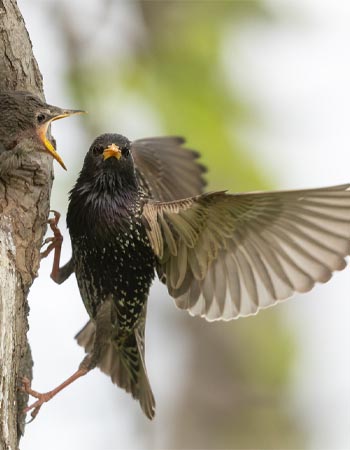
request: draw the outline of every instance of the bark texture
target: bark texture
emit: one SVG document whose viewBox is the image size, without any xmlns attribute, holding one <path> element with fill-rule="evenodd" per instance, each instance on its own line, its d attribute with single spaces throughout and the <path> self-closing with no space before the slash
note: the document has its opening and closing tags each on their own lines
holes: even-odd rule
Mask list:
<svg viewBox="0 0 350 450">
<path fill-rule="evenodd" d="M 31 379 L 32 361 L 26 335 L 28 328 L 27 316 L 29 309 L 27 303 L 27 294 L 36 276 L 39 265 L 39 251 L 46 228 L 46 222 L 49 210 L 49 203 L 52 181 L 52 160 L 42 152 L 34 155 L 36 171 L 21 170 L 13 177 L 6 179 L 0 179 L 0 450 L 17 450 L 19 438 L 24 428 L 24 418 L 21 412 L 26 404 L 28 397 L 18 391 L 19 379 L 24 375 Z M 0 90 L 28 90 L 43 98 L 42 78 L 32 51 L 32 46 L 22 17 L 15 0 L 0 0 Z"/>
</svg>

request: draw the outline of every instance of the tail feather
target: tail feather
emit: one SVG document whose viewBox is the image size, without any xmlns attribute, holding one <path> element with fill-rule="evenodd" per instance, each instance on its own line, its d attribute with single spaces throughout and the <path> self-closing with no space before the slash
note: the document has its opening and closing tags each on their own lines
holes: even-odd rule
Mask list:
<svg viewBox="0 0 350 450">
<path fill-rule="evenodd" d="M 80 346 L 84 347 L 86 353 L 91 353 L 93 349 L 95 334 L 95 326 L 94 324 L 90 319 L 86 324 L 75 337 L 75 338 Z"/>
<path fill-rule="evenodd" d="M 143 330 L 136 329 L 134 333 L 123 346 L 118 347 L 116 343 L 112 341 L 106 346 L 97 365 L 105 374 L 109 375 L 114 383 L 132 394 L 134 398 L 139 400 L 142 409 L 148 418 L 151 419 L 155 416 L 155 402 L 148 378 L 144 360 Z M 89 353 L 93 350 L 95 331 L 95 324 L 90 320 L 81 331 L 75 337 L 79 345 L 85 348 L 85 352 Z"/>
<path fill-rule="evenodd" d="M 135 329 L 135 337 L 138 350 L 139 359 L 140 365 L 140 371 L 141 375 L 139 381 L 140 386 L 139 393 L 139 397 L 141 406 L 147 417 L 151 419 L 155 416 L 155 401 L 149 381 L 147 374 L 144 358 L 144 324 L 142 327 Z"/>
</svg>

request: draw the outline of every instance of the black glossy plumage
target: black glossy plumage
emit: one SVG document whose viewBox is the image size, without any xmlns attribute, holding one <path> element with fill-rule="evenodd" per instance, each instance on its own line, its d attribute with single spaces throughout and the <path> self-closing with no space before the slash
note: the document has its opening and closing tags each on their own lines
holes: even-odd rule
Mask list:
<svg viewBox="0 0 350 450">
<path fill-rule="evenodd" d="M 73 254 L 71 261 L 61 268 L 57 282 L 63 282 L 74 270 L 83 301 L 91 319 L 76 337 L 79 344 L 85 348 L 87 355 L 81 366 L 89 370 L 96 366 L 111 377 L 112 381 L 139 399 L 142 409 L 150 419 L 154 416 L 155 402 L 147 376 L 144 360 L 144 336 L 147 301 L 150 286 L 154 277 L 157 259 L 151 246 L 143 215 L 144 204 L 150 201 L 164 201 L 189 197 L 201 193 L 205 182 L 202 176 L 206 169 L 197 162 L 199 153 L 182 147 L 184 140 L 178 137 L 165 137 L 141 139 L 133 142 L 118 134 L 105 134 L 98 137 L 91 146 L 85 158 L 83 168 L 71 193 L 67 217 L 67 223 L 71 237 Z M 105 150 L 112 146 L 119 154 L 106 159 Z"/>
<path fill-rule="evenodd" d="M 37 415 L 42 405 L 71 383 L 97 366 L 117 384 L 139 400 L 141 407 L 148 418 L 152 419 L 155 412 L 155 402 L 146 371 L 144 359 L 145 350 L 144 341 L 146 312 L 149 289 L 159 262 L 150 241 L 150 230 L 143 213 L 146 204 L 171 199 L 180 199 L 199 194 L 205 183 L 202 177 L 204 169 L 197 161 L 198 153 L 182 147 L 184 140 L 178 137 L 166 137 L 142 139 L 132 142 L 118 134 L 105 134 L 95 140 L 87 153 L 82 170 L 76 183 L 70 194 L 67 222 L 71 238 L 73 254 L 71 260 L 62 267 L 59 266 L 62 238 L 57 226 L 60 214 L 55 211 L 55 218 L 48 220 L 54 236 L 47 241 L 49 247 L 41 254 L 44 258 L 54 249 L 55 254 L 51 278 L 60 285 L 74 272 L 90 320 L 75 338 L 84 347 L 87 354 L 79 366 L 78 370 L 57 387 L 46 393 L 39 393 L 31 389 L 29 380 L 23 380 L 23 390 L 38 400 L 26 408 L 26 412 L 33 410 L 32 417 Z M 65 110 L 64 115 L 78 112 Z"/>
<path fill-rule="evenodd" d="M 78 283 L 83 296 L 84 303 L 91 317 L 95 317 L 99 305 L 109 294 L 113 294 L 118 305 L 117 309 L 118 319 L 129 324 L 126 328 L 132 328 L 147 297 L 148 291 L 154 275 L 155 256 L 151 250 L 148 238 L 141 220 L 142 206 L 144 199 L 149 195 L 138 185 L 129 150 L 131 144 L 121 136 L 105 135 L 95 141 L 85 160 L 83 169 L 70 195 L 70 202 L 67 217 L 67 223 L 71 237 L 73 249 L 73 255 Z M 113 158 L 103 161 L 101 157 L 102 151 L 112 142 L 124 149 L 121 161 Z M 92 280 L 93 288 L 86 286 L 86 280 Z M 122 305 L 124 301 L 129 303 L 129 309 Z M 135 304 L 135 312 L 130 307 L 130 302 Z"/>
<path fill-rule="evenodd" d="M 99 309 L 103 303 L 110 301 L 109 317 L 97 331 L 101 333 L 102 349 L 112 339 L 115 352 L 119 351 L 122 356 L 120 366 L 115 370 L 109 367 L 106 369 L 119 385 L 132 392 L 136 398 L 140 398 L 140 376 L 145 378 L 148 394 L 148 401 L 141 405 L 149 417 L 153 416 L 154 402 L 143 365 L 143 341 L 146 306 L 149 289 L 154 277 L 155 257 L 150 245 L 145 229 L 141 221 L 142 204 L 149 194 L 138 184 L 130 152 L 130 142 L 119 135 L 104 135 L 95 141 L 86 156 L 83 168 L 74 188 L 71 192 L 67 220 L 72 243 L 74 268 L 79 288 L 86 308 L 92 320 L 96 321 Z M 117 144 L 122 151 L 122 157 L 118 160 L 114 157 L 104 160 L 102 156 L 103 150 L 112 143 Z M 142 338 L 142 348 L 138 347 L 135 329 Z M 97 355 L 96 364 L 101 365 L 102 355 Z M 94 352 L 109 351 L 98 348 Z"/>
</svg>

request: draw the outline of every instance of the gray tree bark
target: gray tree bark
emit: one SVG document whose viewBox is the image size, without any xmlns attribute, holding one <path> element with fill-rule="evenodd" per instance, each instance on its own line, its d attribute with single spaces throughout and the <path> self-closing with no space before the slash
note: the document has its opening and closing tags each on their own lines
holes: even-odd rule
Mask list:
<svg viewBox="0 0 350 450">
<path fill-rule="evenodd" d="M 46 226 L 49 209 L 49 202 L 52 183 L 52 160 L 44 154 L 38 152 L 35 156 L 38 170 L 34 172 L 27 171 L 23 168 L 18 175 L 5 180 L 0 180 L 0 450 L 16 450 L 24 427 L 23 409 L 28 401 L 27 396 L 18 391 L 20 377 L 26 376 L 31 380 L 32 360 L 26 334 L 28 329 L 27 315 L 29 310 L 27 302 L 28 292 L 36 276 L 40 261 L 39 252 Z M 15 0 L 0 0 L 0 90 L 27 90 L 43 97 L 42 77 L 32 51 L 32 45 L 21 14 Z"/>
</svg>

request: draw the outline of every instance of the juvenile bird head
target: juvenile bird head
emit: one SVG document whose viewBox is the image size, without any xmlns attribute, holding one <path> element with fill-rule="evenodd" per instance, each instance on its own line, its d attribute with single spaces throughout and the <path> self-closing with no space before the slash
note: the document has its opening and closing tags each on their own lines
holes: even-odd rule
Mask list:
<svg viewBox="0 0 350 450">
<path fill-rule="evenodd" d="M 0 154 L 6 156 L 7 164 L 11 165 L 11 157 L 16 157 L 15 152 L 29 152 L 39 148 L 51 154 L 65 170 L 66 168 L 60 156 L 57 152 L 47 136 L 48 128 L 53 121 L 84 112 L 80 110 L 74 110 L 64 109 L 51 105 L 45 103 L 36 96 L 28 92 L 22 91 L 11 91 L 7 92 L 0 92 Z"/>
</svg>

